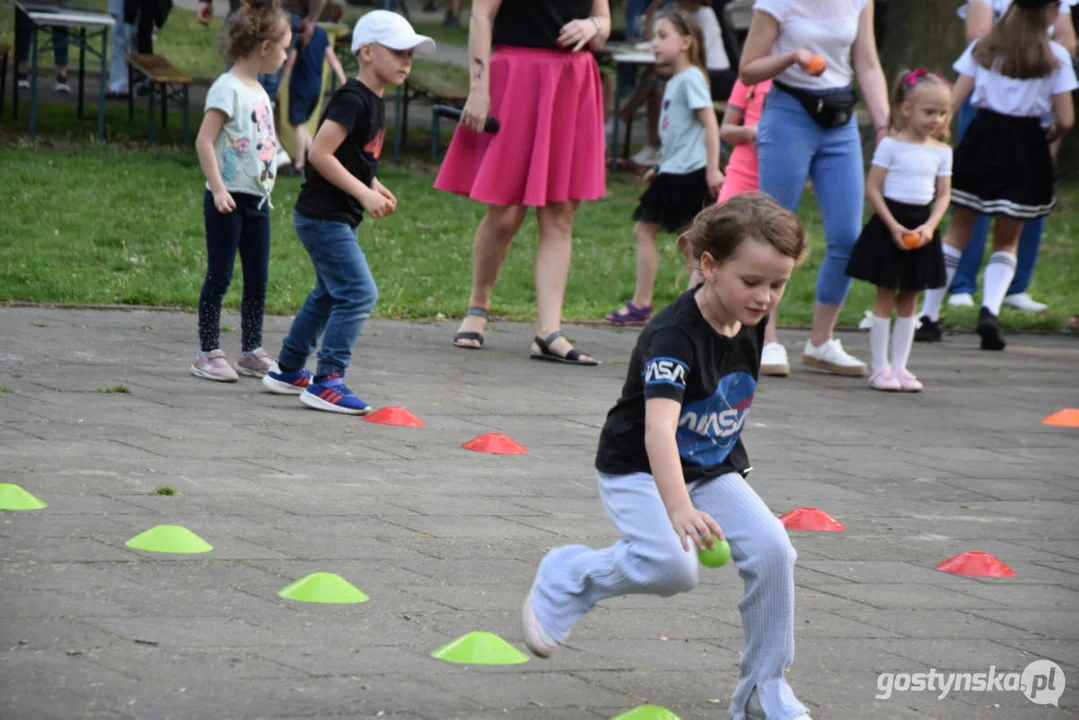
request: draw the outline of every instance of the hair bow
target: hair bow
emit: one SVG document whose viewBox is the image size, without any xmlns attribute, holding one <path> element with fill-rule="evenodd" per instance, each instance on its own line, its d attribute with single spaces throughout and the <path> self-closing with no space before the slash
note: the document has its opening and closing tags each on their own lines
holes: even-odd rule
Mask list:
<svg viewBox="0 0 1079 720">
<path fill-rule="evenodd" d="M 904 84 L 909 88 L 913 87 L 923 78 L 928 75 L 928 70 L 924 67 L 920 67 L 907 73 L 904 78 Z"/>
</svg>

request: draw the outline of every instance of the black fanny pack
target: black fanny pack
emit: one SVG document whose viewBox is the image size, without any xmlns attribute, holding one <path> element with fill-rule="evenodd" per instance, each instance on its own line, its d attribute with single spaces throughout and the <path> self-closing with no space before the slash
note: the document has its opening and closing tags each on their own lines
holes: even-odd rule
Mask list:
<svg viewBox="0 0 1079 720">
<path fill-rule="evenodd" d="M 846 125 L 854 114 L 854 110 L 858 97 L 855 91 L 851 88 L 836 90 L 824 95 L 814 94 L 778 81 L 774 81 L 774 86 L 798 100 L 813 120 L 823 128 L 830 129 Z"/>
</svg>

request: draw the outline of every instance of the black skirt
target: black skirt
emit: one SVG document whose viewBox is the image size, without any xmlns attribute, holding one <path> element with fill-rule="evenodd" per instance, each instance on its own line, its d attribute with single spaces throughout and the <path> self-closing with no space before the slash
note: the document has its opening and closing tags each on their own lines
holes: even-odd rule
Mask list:
<svg viewBox="0 0 1079 720">
<path fill-rule="evenodd" d="M 941 240 L 939 229 L 935 232 L 932 241 L 916 250 L 900 250 L 884 222 L 875 213 L 864 228 L 852 250 L 846 270 L 847 276 L 868 282 L 881 288 L 908 291 L 916 291 L 944 287 L 946 280 Z M 895 219 L 903 226 L 912 230 L 926 222 L 930 218 L 932 205 L 920 206 L 901 203 L 886 198 L 885 202 Z"/>
<path fill-rule="evenodd" d="M 706 169 L 701 169 L 685 174 L 658 173 L 639 200 L 639 204 L 633 214 L 633 219 L 657 224 L 672 232 L 679 232 L 689 226 L 698 213 L 714 200 L 709 194 L 706 177 Z"/>
<path fill-rule="evenodd" d="M 1009 116 L 986 110 L 980 110 L 964 135 L 955 153 L 951 196 L 953 204 L 989 215 L 1002 215 L 1021 220 L 1034 219 L 1048 215 L 1055 205 L 1053 164 L 1048 139 L 1039 118 Z"/>
</svg>

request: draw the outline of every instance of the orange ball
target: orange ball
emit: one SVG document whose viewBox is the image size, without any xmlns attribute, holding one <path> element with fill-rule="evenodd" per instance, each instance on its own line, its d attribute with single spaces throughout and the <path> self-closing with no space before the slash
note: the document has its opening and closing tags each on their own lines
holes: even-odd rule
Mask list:
<svg viewBox="0 0 1079 720">
<path fill-rule="evenodd" d="M 807 72 L 814 74 L 816 74 L 824 71 L 826 67 L 826 61 L 822 56 L 815 54 L 810 57 L 810 58 L 807 68 Z"/>
<path fill-rule="evenodd" d="M 917 249 L 921 243 L 921 237 L 920 233 L 904 233 L 902 237 L 903 243 L 908 249 Z"/>
</svg>

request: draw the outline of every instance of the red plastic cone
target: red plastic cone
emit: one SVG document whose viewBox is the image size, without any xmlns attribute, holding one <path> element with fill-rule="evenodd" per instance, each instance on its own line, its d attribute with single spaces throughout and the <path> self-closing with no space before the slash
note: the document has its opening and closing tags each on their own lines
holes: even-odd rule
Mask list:
<svg viewBox="0 0 1079 720">
<path fill-rule="evenodd" d="M 1044 424 L 1063 427 L 1068 427 L 1079 428 L 1079 409 L 1071 408 L 1066 408 L 1056 412 L 1040 421 Z"/>
<path fill-rule="evenodd" d="M 424 427 L 425 423 L 408 410 L 402 407 L 392 406 L 386 406 L 370 414 L 363 419 L 367 422 L 370 422 L 394 426 L 413 427 Z"/>
<path fill-rule="evenodd" d="M 809 507 L 801 507 L 780 516 L 780 520 L 787 529 L 823 532 L 836 532 L 846 530 L 845 526 L 821 510 Z"/>
<path fill-rule="evenodd" d="M 934 568 L 939 571 L 961 575 L 988 577 L 1016 577 L 1015 571 L 991 554 L 978 551 L 971 551 L 962 553 L 942 562 Z"/>
<path fill-rule="evenodd" d="M 485 452 L 495 454 L 527 454 L 528 452 L 526 448 L 504 434 L 498 433 L 485 433 L 463 444 L 463 448 L 479 452 Z"/>
</svg>

